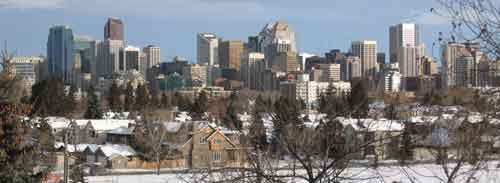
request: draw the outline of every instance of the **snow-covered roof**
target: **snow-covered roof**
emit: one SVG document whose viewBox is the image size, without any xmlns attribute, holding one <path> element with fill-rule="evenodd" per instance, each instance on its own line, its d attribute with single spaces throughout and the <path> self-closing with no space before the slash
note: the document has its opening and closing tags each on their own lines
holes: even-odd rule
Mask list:
<svg viewBox="0 0 500 183">
<path fill-rule="evenodd" d="M 112 111 L 104 113 L 103 118 L 106 119 L 127 119 L 130 113 L 128 112 L 110 112 Z"/>
<path fill-rule="evenodd" d="M 108 134 L 124 135 L 131 135 L 133 134 L 133 130 L 127 127 L 121 127 L 105 132 Z"/>
<path fill-rule="evenodd" d="M 94 144 L 67 144 L 67 146 L 66 150 L 71 153 L 77 152 L 81 152 L 85 151 L 86 148 L 88 148 L 92 151 L 95 152 L 96 148 L 97 150 L 98 145 Z M 56 142 L 54 145 L 56 149 L 59 149 L 64 147 L 64 143 L 60 142 Z"/>
<path fill-rule="evenodd" d="M 130 124 L 135 124 L 135 120 L 113 119 L 77 119 L 79 120 L 75 120 L 76 124 L 81 127 L 86 126 L 89 122 L 96 131 L 100 132 L 112 130 L 122 127 L 129 127 Z M 54 117 L 49 117 L 48 119 L 48 123 L 50 124 L 53 129 L 61 129 L 68 128 L 70 124 L 70 120 L 66 118 Z"/>
<path fill-rule="evenodd" d="M 343 126 L 347 126 L 350 125 L 357 131 L 362 131 L 364 130 L 369 132 L 382 131 L 399 131 L 403 130 L 403 125 L 401 122 L 393 120 L 381 119 L 365 119 L 343 118 L 337 118 L 337 119 Z"/>
<path fill-rule="evenodd" d="M 188 116 L 190 115 L 186 112 L 185 111 L 178 113 L 176 117 L 175 116 L 175 121 L 182 122 L 186 122 L 192 120 L 191 116 Z"/>
<path fill-rule="evenodd" d="M 173 133 L 178 132 L 181 127 L 182 127 L 183 123 L 179 122 L 165 122 L 164 125 L 167 131 Z"/>
<path fill-rule="evenodd" d="M 99 150 L 107 157 L 124 156 L 124 157 L 137 155 L 136 154 L 136 152 L 134 149 L 127 145 L 108 144 L 104 145 L 102 145 L 98 147 L 98 151 Z"/>
</svg>

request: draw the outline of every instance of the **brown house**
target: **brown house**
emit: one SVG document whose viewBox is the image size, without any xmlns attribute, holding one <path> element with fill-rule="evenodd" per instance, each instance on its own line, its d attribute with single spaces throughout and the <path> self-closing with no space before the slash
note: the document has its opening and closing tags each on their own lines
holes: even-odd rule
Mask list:
<svg viewBox="0 0 500 183">
<path fill-rule="evenodd" d="M 193 129 L 188 140 L 181 148 L 183 155 L 186 158 L 187 168 L 206 168 L 229 167 L 241 167 L 246 165 L 245 150 L 239 143 L 239 133 L 221 128 L 217 127 L 215 124 L 210 124 L 207 122 L 193 122 Z"/>
</svg>

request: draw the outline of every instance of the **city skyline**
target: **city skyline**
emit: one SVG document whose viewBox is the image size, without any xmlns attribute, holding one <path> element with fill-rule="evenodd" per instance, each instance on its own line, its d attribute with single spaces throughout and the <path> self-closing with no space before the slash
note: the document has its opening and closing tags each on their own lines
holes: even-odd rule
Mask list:
<svg viewBox="0 0 500 183">
<path fill-rule="evenodd" d="M 17 50 L 18 55 L 37 55 L 45 52 L 46 36 L 51 25 L 61 24 L 70 26 L 76 35 L 87 35 L 99 40 L 103 40 L 102 29 L 108 17 L 117 17 L 123 20 L 125 25 L 125 37 L 128 44 L 139 46 L 154 44 L 162 47 L 162 61 L 170 60 L 177 55 L 185 57 L 192 63 L 196 63 L 196 33 L 207 32 L 214 33 L 226 40 L 239 40 L 246 41 L 248 36 L 256 35 L 266 23 L 277 20 L 286 20 L 297 34 L 297 43 L 299 52 L 321 54 L 335 48 L 348 51 L 351 41 L 366 39 L 378 41 L 379 52 L 389 52 L 389 26 L 403 22 L 411 22 L 422 24 L 422 41 L 428 46 L 427 50 L 430 56 L 432 41 L 437 40 L 438 31 L 446 32 L 448 25 L 442 18 L 427 12 L 436 4 L 431 0 L 426 3 L 404 3 L 388 1 L 377 2 L 377 7 L 371 2 L 364 3 L 353 3 L 358 7 L 350 6 L 347 2 L 337 3 L 320 1 L 314 5 L 308 5 L 309 9 L 317 9 L 320 13 L 312 15 L 303 10 L 293 13 L 277 8 L 277 2 L 249 1 L 240 1 L 236 2 L 218 1 L 212 4 L 202 0 L 194 4 L 192 0 L 181 3 L 176 1 L 158 4 L 170 5 L 166 10 L 181 6 L 192 7 L 184 12 L 173 13 L 169 12 L 163 14 L 156 8 L 152 8 L 150 12 L 128 11 L 124 5 L 136 4 L 128 1 L 124 2 L 114 10 L 104 11 L 100 5 L 104 5 L 108 2 L 90 2 L 85 5 L 71 1 L 60 1 L 60 3 L 46 4 L 41 1 L 26 7 L 24 1 L 12 2 L 0 3 L 0 15 L 16 17 L 0 24 L 3 27 L 10 25 L 15 26 L 17 30 L 0 30 L 0 39 L 9 41 L 9 47 Z M 244 8 L 248 10 L 230 17 L 221 16 L 215 10 L 222 7 L 234 7 Z M 290 1 L 286 4 L 290 6 L 289 10 L 299 9 L 301 2 Z M 397 6 L 401 7 L 392 13 L 387 13 L 379 10 Z M 95 6 L 93 10 L 85 13 L 75 7 L 82 7 Z M 206 11 L 189 15 L 189 10 L 195 10 L 201 7 L 205 7 Z M 276 10 L 266 15 L 256 15 L 263 10 Z M 27 36 L 22 36 L 28 29 L 23 27 L 29 27 L 32 33 Z M 356 10 L 357 15 L 348 15 Z M 28 24 L 19 24 L 14 22 L 25 22 Z M 341 12 L 339 7 L 345 7 Z M 378 16 L 368 16 L 374 13 Z M 321 8 L 318 4 L 326 5 Z M 235 10 L 228 10 L 228 14 Z M 434 50 L 436 58 L 437 50 Z"/>
</svg>

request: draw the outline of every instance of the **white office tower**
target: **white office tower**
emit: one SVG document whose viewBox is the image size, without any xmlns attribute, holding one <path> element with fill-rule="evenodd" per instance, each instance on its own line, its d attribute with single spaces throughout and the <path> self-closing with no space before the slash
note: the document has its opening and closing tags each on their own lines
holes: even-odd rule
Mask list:
<svg viewBox="0 0 500 183">
<path fill-rule="evenodd" d="M 320 97 L 323 93 L 327 92 L 330 87 L 333 87 L 337 94 L 349 93 L 351 89 L 351 86 L 349 82 L 341 82 L 343 81 L 335 82 L 324 82 L 310 81 L 309 74 L 299 74 L 296 81 L 286 81 L 280 83 L 280 91 L 283 95 L 288 97 L 293 98 L 304 101 L 308 107 L 316 105 Z"/>
<path fill-rule="evenodd" d="M 148 69 L 159 64 L 160 62 L 160 47 L 153 45 L 149 45 L 142 49 L 145 55 L 146 61 L 146 66 Z"/>
<path fill-rule="evenodd" d="M 391 71 L 386 72 L 384 78 L 384 88 L 386 93 L 399 92 L 401 88 L 401 80 L 402 76 L 401 75 L 398 71 L 393 70 L 389 70 Z"/>
<path fill-rule="evenodd" d="M 31 93 L 31 89 L 34 84 L 41 79 L 40 67 L 43 62 L 44 62 L 44 58 L 40 56 L 18 56 L 12 58 L 11 62 L 13 66 L 12 73 L 14 77 L 20 78 L 23 84 L 23 89 L 27 92 L 26 94 L 30 95 Z"/>
<path fill-rule="evenodd" d="M 399 50 L 403 47 L 415 47 L 420 44 L 419 37 L 419 27 L 417 24 L 409 23 L 401 23 L 403 24 L 398 24 L 391 26 L 389 30 L 390 34 L 390 48 L 389 53 L 390 61 L 391 63 L 398 62 L 399 62 L 400 58 L 398 55 Z"/>
<path fill-rule="evenodd" d="M 416 77 L 421 75 L 422 67 L 422 63 L 421 59 L 425 56 L 425 46 L 424 44 L 420 44 L 416 46 L 406 46 L 400 47 L 397 56 L 399 60 L 398 62 L 400 67 L 399 69 L 403 77 Z"/>
<path fill-rule="evenodd" d="M 214 65 L 218 64 L 218 52 L 219 40 L 215 34 L 209 33 L 199 33 L 197 36 L 197 63 L 201 65 Z"/>
<path fill-rule="evenodd" d="M 268 69 L 272 66 L 272 62 L 274 58 L 279 53 L 286 53 L 288 52 L 297 53 L 297 47 L 295 39 L 295 33 L 288 24 L 284 21 L 280 21 L 272 22 L 273 23 L 268 23 L 259 34 L 259 40 L 260 44 L 261 52 L 265 54 Z"/>
<path fill-rule="evenodd" d="M 318 64 L 319 68 L 320 71 L 321 69 L 321 76 L 319 79 L 320 81 L 325 82 L 331 82 L 340 81 L 341 79 L 341 68 L 340 64 L 336 64 L 330 63 L 328 64 Z"/>
<path fill-rule="evenodd" d="M 361 41 L 354 41 L 352 44 L 352 48 L 351 48 L 353 56 L 356 56 L 360 58 L 361 64 L 361 73 L 362 77 L 375 77 L 375 76 L 378 71 L 377 56 L 377 42 L 375 41 L 363 40 Z"/>
</svg>

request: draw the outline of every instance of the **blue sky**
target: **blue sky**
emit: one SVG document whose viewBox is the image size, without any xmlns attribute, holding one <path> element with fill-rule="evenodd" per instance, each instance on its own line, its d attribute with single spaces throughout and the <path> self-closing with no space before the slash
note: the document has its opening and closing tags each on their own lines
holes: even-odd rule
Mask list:
<svg viewBox="0 0 500 183">
<path fill-rule="evenodd" d="M 104 26 L 107 16 L 120 17 L 125 23 L 125 37 L 129 44 L 136 46 L 143 46 L 150 43 L 159 45 L 162 50 L 162 60 L 168 60 L 177 55 L 185 57 L 192 61 L 196 56 L 196 32 L 213 32 L 225 39 L 235 39 L 246 40 L 249 35 L 257 34 L 266 23 L 279 19 L 287 21 L 296 32 L 298 47 L 301 52 L 321 54 L 331 49 L 338 48 L 346 51 L 350 46 L 350 41 L 365 39 L 374 40 L 378 42 L 380 52 L 388 52 L 388 29 L 390 25 L 402 22 L 414 22 L 422 24 L 421 40 L 430 48 L 440 31 L 447 32 L 449 28 L 447 21 L 443 18 L 429 13 L 429 8 L 440 8 L 434 0 L 277 0 L 92 0 L 0 0 L 0 40 L 7 40 L 10 48 L 15 49 L 18 55 L 34 55 L 45 54 L 47 36 L 49 27 L 56 24 L 63 24 L 71 26 L 76 34 L 88 35 L 96 39 L 102 39 Z M 437 56 L 437 47 L 434 54 Z"/>
</svg>

